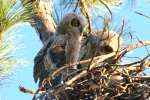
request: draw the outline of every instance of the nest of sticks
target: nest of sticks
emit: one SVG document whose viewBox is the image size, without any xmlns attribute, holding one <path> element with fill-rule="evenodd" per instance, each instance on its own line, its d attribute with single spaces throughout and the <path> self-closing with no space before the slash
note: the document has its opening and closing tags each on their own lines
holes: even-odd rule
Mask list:
<svg viewBox="0 0 150 100">
<path fill-rule="evenodd" d="M 27 93 L 34 94 L 33 100 L 149 100 L 150 98 L 150 76 L 144 74 L 144 70 L 150 67 L 150 56 L 149 54 L 145 57 L 144 58 L 134 62 L 130 63 L 119 63 L 127 53 L 137 48 L 140 48 L 145 46 L 150 45 L 150 41 L 138 41 L 137 43 L 133 44 L 131 44 L 121 49 L 120 48 L 115 52 L 99 56 L 94 56 L 86 60 L 83 60 L 78 63 L 73 64 L 69 65 L 67 64 L 60 67 L 51 71 L 48 76 L 49 77 L 45 77 L 42 83 L 36 91 L 31 90 L 20 86 L 19 88 L 22 92 Z M 85 66 L 80 68 L 76 70 L 70 69 L 69 68 L 69 67 L 75 65 L 80 66 L 87 65 Z M 91 32 L 89 13 L 85 12 L 89 20 L 88 19 L 89 27 L 89 31 Z M 114 63 L 108 63 L 109 60 Z M 82 3 L 84 2 L 79 2 Z"/>
<path fill-rule="evenodd" d="M 69 65 L 65 65 L 57 69 L 53 70 L 49 77 L 44 79 L 42 83 L 42 86 L 36 91 L 35 92 L 31 90 L 20 87 L 20 90 L 24 92 L 34 94 L 33 100 L 50 100 L 54 99 L 59 100 L 146 100 L 150 99 L 150 76 L 145 75 L 143 72 L 145 69 L 150 67 L 150 56 L 148 55 L 144 58 L 138 61 L 126 64 L 120 64 L 116 63 L 125 56 L 124 55 L 132 50 L 145 46 L 150 45 L 150 41 L 141 41 L 135 44 L 131 44 L 119 51 L 100 56 L 94 57 L 87 60 L 79 61 L 81 62 L 76 65 L 88 64 L 88 66 L 81 68 L 77 70 L 69 69 L 67 68 L 76 64 Z M 105 62 L 109 59 L 111 59 L 111 57 L 115 57 L 114 62 L 116 62 L 115 64 L 103 63 Z M 58 78 L 59 76 L 63 76 L 63 80 L 58 84 L 57 85 L 53 85 Z M 66 70 L 70 71 L 66 74 L 65 75 Z"/>
</svg>

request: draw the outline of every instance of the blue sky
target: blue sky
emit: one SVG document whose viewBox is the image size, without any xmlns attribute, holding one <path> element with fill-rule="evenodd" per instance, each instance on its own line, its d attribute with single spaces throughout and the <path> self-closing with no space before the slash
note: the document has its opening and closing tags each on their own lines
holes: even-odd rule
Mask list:
<svg viewBox="0 0 150 100">
<path fill-rule="evenodd" d="M 26 59 L 28 63 L 22 66 L 18 66 L 20 67 L 16 70 L 14 70 L 14 74 L 11 75 L 8 80 L 6 80 L 2 83 L 5 83 L 1 86 L 0 95 L 0 100 L 31 100 L 32 96 L 33 95 L 25 94 L 21 93 L 18 89 L 18 86 L 21 85 L 27 87 L 27 88 L 36 89 L 37 85 L 34 82 L 32 73 L 33 71 L 33 60 L 36 54 L 42 46 L 42 45 L 34 29 L 28 24 L 24 24 L 18 27 L 18 29 L 22 31 L 18 34 L 21 34 L 22 36 L 19 40 L 24 44 L 23 48 L 16 52 L 18 53 L 15 54 L 19 54 L 21 55 Z M 142 16 L 138 15 L 134 13 L 135 10 L 138 11 L 142 12 L 148 15 L 150 15 L 149 8 L 150 10 L 150 2 L 149 5 L 146 1 L 142 0 L 136 0 L 138 1 L 135 6 L 134 9 L 131 10 L 127 4 L 123 5 L 121 8 L 115 10 L 113 13 L 115 25 L 117 25 L 122 18 L 122 17 L 126 19 L 128 23 L 127 26 L 129 26 L 131 31 L 138 37 L 142 40 L 150 40 L 150 19 L 148 19 Z M 146 55 L 146 52 L 144 50 L 140 49 L 136 51 L 136 56 L 142 56 Z M 126 40 L 128 39 L 127 37 Z"/>
</svg>

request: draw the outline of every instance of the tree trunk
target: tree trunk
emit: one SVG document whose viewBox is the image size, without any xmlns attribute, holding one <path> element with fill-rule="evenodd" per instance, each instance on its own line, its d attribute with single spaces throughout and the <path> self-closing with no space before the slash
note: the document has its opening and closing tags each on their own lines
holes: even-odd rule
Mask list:
<svg viewBox="0 0 150 100">
<path fill-rule="evenodd" d="M 32 7 L 36 14 L 35 15 L 34 19 L 35 23 L 31 25 L 36 29 L 40 39 L 45 46 L 47 43 L 47 41 L 51 35 L 55 32 L 55 23 L 51 15 L 52 15 L 52 4 L 53 6 L 52 0 L 29 0 L 31 1 L 28 1 L 32 3 Z M 23 3 L 23 0 L 22 1 Z"/>
</svg>

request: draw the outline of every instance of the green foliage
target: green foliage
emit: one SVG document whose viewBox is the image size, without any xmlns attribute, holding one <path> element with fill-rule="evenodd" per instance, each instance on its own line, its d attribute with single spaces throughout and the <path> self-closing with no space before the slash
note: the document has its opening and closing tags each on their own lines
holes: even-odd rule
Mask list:
<svg viewBox="0 0 150 100">
<path fill-rule="evenodd" d="M 61 0 L 61 4 L 67 6 L 68 7 L 72 7 L 74 4 L 74 8 L 79 2 L 79 6 L 81 7 L 82 10 L 83 5 L 81 5 L 80 4 L 80 2 L 84 3 L 85 8 L 86 7 L 89 9 L 90 8 L 99 6 L 102 7 L 106 5 L 110 7 L 116 6 L 120 6 L 118 5 L 122 4 L 123 1 L 121 0 Z"/>
<path fill-rule="evenodd" d="M 0 46 L 0 79 L 2 79 L 9 74 L 14 67 L 17 63 L 17 59 L 12 55 L 15 50 L 16 50 L 13 43 L 12 44 L 12 39 L 7 37 L 8 38 L 4 38 L 3 41 L 0 42 L 2 42 Z"/>
<path fill-rule="evenodd" d="M 91 6 L 89 5 L 96 6 L 103 6 L 101 5 L 105 4 L 109 6 L 119 6 L 122 2 L 122 0 L 82 0 L 84 1 L 86 5 Z"/>
<path fill-rule="evenodd" d="M 31 22 L 32 20 L 32 19 L 34 12 L 28 8 L 31 8 L 31 4 L 29 3 L 25 3 L 24 9 L 21 5 L 15 5 L 15 4 L 14 0 L 1 0 L 0 3 L 0 31 L 1 39 L 4 32 L 12 27 L 17 27 L 15 26 L 21 23 L 26 21 Z M 28 1 L 26 0 L 23 2 Z M 26 9 L 27 8 L 29 9 Z"/>
<path fill-rule="evenodd" d="M 18 26 L 25 22 L 29 22 L 32 23 L 33 21 L 34 12 L 33 12 L 31 3 L 27 2 L 29 0 L 24 0 L 23 6 L 20 4 L 15 2 L 15 0 L 0 0 L 0 38 L 1 36 L 0 41 L 0 80 L 7 77 L 12 71 L 15 67 L 16 65 L 22 63 L 23 59 L 22 58 L 18 60 L 17 58 L 18 54 L 16 56 L 16 49 L 20 48 L 20 45 L 16 46 L 16 44 L 15 42 L 17 34 L 16 29 Z"/>
</svg>

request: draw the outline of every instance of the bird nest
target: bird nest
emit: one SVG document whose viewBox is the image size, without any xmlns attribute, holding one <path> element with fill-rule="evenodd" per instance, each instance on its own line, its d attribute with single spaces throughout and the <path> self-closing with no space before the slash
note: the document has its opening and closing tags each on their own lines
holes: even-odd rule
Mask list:
<svg viewBox="0 0 150 100">
<path fill-rule="evenodd" d="M 20 87 L 21 91 L 34 94 L 33 100 L 50 100 L 54 99 L 59 100 L 143 100 L 150 99 L 150 84 L 149 79 L 150 81 L 150 76 L 146 76 L 143 72 L 146 68 L 150 67 L 150 62 L 149 55 L 144 58 L 141 60 L 134 62 L 126 64 L 118 64 L 117 62 L 124 57 L 124 55 L 130 51 L 150 44 L 150 41 L 141 41 L 138 43 L 129 45 L 121 50 L 116 52 L 113 52 L 108 54 L 90 58 L 90 59 L 79 61 L 81 62 L 77 64 L 78 66 L 84 65 L 86 66 L 75 70 L 74 69 L 70 69 L 70 66 L 76 65 L 76 64 L 68 65 L 67 64 L 63 66 L 52 71 L 49 75 L 49 77 L 45 78 L 42 82 L 42 84 L 36 92 Z M 115 57 L 114 62 L 116 62 L 112 64 L 106 63 L 103 63 L 108 61 L 106 60 L 112 59 L 110 58 Z M 55 82 L 58 81 L 59 79 L 59 82 Z M 62 77 L 64 78 L 59 78 Z"/>
</svg>

